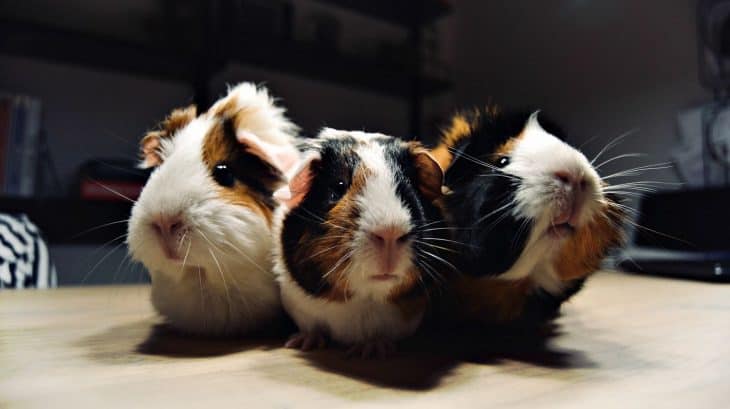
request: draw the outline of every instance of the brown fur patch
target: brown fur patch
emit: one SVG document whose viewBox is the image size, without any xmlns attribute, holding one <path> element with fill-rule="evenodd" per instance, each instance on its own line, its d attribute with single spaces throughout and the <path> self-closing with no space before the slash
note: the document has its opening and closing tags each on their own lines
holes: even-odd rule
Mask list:
<svg viewBox="0 0 730 409">
<path fill-rule="evenodd" d="M 219 120 L 211 128 L 203 143 L 203 160 L 211 171 L 218 163 L 228 163 L 232 166 L 240 166 L 242 161 L 251 161 L 255 158 L 244 156 L 246 147 L 237 142 L 234 135 L 228 135 L 225 129 L 226 125 L 225 120 Z M 248 208 L 264 217 L 270 226 L 272 222 L 274 206 L 273 199 L 263 192 L 256 191 L 249 186 L 237 180 L 232 187 L 219 186 L 219 195 L 222 200 L 237 206 L 243 206 Z M 275 191 L 283 182 L 283 176 L 274 167 L 269 167 L 264 174 L 260 175 L 260 179 L 270 192 Z"/>
<path fill-rule="evenodd" d="M 451 282 L 449 306 L 446 313 L 453 316 L 450 320 L 456 319 L 460 321 L 477 322 L 484 324 L 504 324 L 519 318 L 523 311 L 527 297 L 531 290 L 531 282 L 527 279 L 516 281 L 491 278 L 478 278 L 467 276 L 458 276 Z"/>
<path fill-rule="evenodd" d="M 494 160 L 496 160 L 502 156 L 507 156 L 511 154 L 515 149 L 517 144 L 523 136 L 522 132 L 521 134 L 509 139 L 508 141 L 498 147 L 495 151 L 495 156 Z"/>
<path fill-rule="evenodd" d="M 624 215 L 623 211 L 610 200 L 603 208 L 599 214 L 594 217 L 592 221 L 579 228 L 571 238 L 564 245 L 555 259 L 554 267 L 561 280 L 566 281 L 585 277 L 598 269 L 602 260 L 610 248 L 620 245 L 624 240 L 624 234 L 621 225 Z"/>
<path fill-rule="evenodd" d="M 442 196 L 442 188 L 444 181 L 444 174 L 443 169 L 434 156 L 430 153 L 417 142 L 411 142 L 409 145 L 409 150 L 413 158 L 418 177 L 418 187 L 421 192 L 428 200 L 432 201 L 437 199 Z"/>
<path fill-rule="evenodd" d="M 302 248 L 307 250 L 302 254 L 317 254 L 316 262 L 320 268 L 327 276 L 323 278 L 331 287 L 322 297 L 331 301 L 344 302 L 352 295 L 345 272 L 349 266 L 349 260 L 340 263 L 351 249 L 346 245 L 353 241 L 354 233 L 358 227 L 356 223 L 359 213 L 356 199 L 364 189 L 367 178 L 370 174 L 369 170 L 360 165 L 354 171 L 350 185 L 346 193 L 328 213 L 326 226 L 328 227 L 327 233 L 319 239 L 315 240 L 313 244 Z"/>
<path fill-rule="evenodd" d="M 157 166 L 162 163 L 162 159 L 159 153 L 160 140 L 166 138 L 172 138 L 176 132 L 189 124 L 197 115 L 197 109 L 195 105 L 191 105 L 185 108 L 179 108 L 172 111 L 157 127 L 157 129 L 150 131 L 143 137 L 140 143 L 141 153 L 144 166 L 149 167 Z"/>
<path fill-rule="evenodd" d="M 430 151 L 443 171 L 449 168 L 453 159 L 453 155 L 451 149 L 458 145 L 463 140 L 471 136 L 472 131 L 477 126 L 480 116 L 480 112 L 475 109 L 472 113 L 468 114 L 461 113 L 457 114 L 452 117 L 450 125 L 442 131 L 441 139 L 438 145 Z"/>
</svg>

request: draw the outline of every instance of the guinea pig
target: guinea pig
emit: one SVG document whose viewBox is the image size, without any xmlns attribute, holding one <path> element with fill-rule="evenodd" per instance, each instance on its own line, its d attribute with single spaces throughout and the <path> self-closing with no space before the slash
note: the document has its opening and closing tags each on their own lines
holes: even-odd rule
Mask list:
<svg viewBox="0 0 730 409">
<path fill-rule="evenodd" d="M 272 193 L 286 184 L 285 173 L 298 161 L 299 153 L 295 146 L 298 127 L 285 117 L 284 109 L 276 105 L 266 89 L 249 83 L 241 83 L 213 105 L 207 112 L 197 116 L 195 107 L 175 110 L 156 130 L 148 133 L 141 141 L 142 167 L 154 167 L 151 175 L 133 208 L 128 226 L 128 246 L 131 257 L 145 265 L 152 277 L 151 301 L 155 308 L 172 326 L 189 333 L 217 335 L 247 332 L 258 329 L 278 317 L 282 310 L 270 254 L 273 214 L 278 205 Z"/>
<path fill-rule="evenodd" d="M 398 340 L 412 334 L 420 324 L 427 304 L 428 291 L 442 279 L 442 273 L 450 264 L 442 253 L 443 228 L 435 228 L 442 219 L 438 203 L 441 192 L 443 173 L 435 160 L 421 145 L 381 134 L 324 129 L 305 151 L 303 160 L 289 179 L 289 185 L 275 194 L 283 202 L 275 217 L 275 269 L 280 283 L 283 306 L 299 327 L 300 332 L 289 339 L 285 346 L 305 350 L 324 347 L 327 338 L 350 347 L 349 354 L 359 354 L 365 357 L 388 355 Z"/>
<path fill-rule="evenodd" d="M 624 205 L 617 200 L 591 163 L 583 154 L 558 138 L 559 129 L 549 122 L 543 128 L 537 114 L 503 113 L 493 107 L 456 114 L 443 134 L 441 142 L 431 153 L 446 170 L 444 207 L 453 228 L 453 238 L 458 244 L 460 256 L 454 261 L 462 274 L 452 281 L 448 295 L 450 314 L 461 319 L 489 324 L 537 324 L 555 316 L 563 302 L 579 290 L 588 275 L 597 270 L 608 251 L 623 242 Z"/>
</svg>

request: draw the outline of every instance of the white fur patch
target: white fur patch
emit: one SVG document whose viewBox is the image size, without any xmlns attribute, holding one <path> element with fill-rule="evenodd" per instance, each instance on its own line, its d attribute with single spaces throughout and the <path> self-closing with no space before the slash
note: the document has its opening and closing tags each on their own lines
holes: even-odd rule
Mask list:
<svg viewBox="0 0 730 409">
<path fill-rule="evenodd" d="M 422 313 L 406 318 L 397 306 L 386 299 L 391 290 L 405 279 L 407 270 L 412 269 L 412 251 L 407 247 L 392 273 L 400 278 L 383 281 L 370 279 L 372 275 L 381 274 L 378 270 L 375 249 L 367 235 L 371 231 L 386 227 L 397 227 L 408 233 L 413 227 L 410 212 L 396 193 L 396 183 L 392 165 L 385 159 L 383 147 L 374 139 L 391 138 L 381 134 L 370 134 L 362 132 L 349 132 L 325 129 L 320 136 L 324 139 L 335 139 L 345 136 L 352 137 L 363 144 L 355 148 L 361 160 L 361 165 L 370 172 L 362 191 L 356 199 L 360 212 L 359 226 L 354 239 L 349 245 L 352 252 L 352 259 L 345 272 L 349 284 L 348 289 L 352 295 L 342 303 L 314 297 L 305 292 L 291 276 L 283 260 L 281 237 L 282 224 L 289 210 L 283 206 L 275 213 L 274 232 L 277 242 L 274 248 L 275 258 L 275 268 L 281 288 L 283 306 L 303 332 L 323 331 L 338 342 L 352 344 L 375 340 L 397 340 L 414 332 L 422 319 Z"/>
<path fill-rule="evenodd" d="M 556 172 L 567 172 L 585 180 L 585 189 L 581 196 L 583 205 L 580 210 L 578 220 L 581 224 L 589 222 L 596 214 L 603 198 L 598 174 L 584 155 L 569 145 L 544 130 L 539 124 L 536 112 L 530 118 L 509 157 L 511 162 L 503 168 L 503 172 L 522 178 L 517 190 L 512 215 L 518 219 L 529 219 L 533 221 L 533 227 L 524 249 L 515 265 L 499 278 L 510 280 L 518 280 L 529 276 L 539 286 L 550 292 L 557 293 L 563 290 L 561 283 L 551 266 L 550 262 L 560 248 L 561 242 L 546 234 L 554 215 L 558 212 L 564 192 L 560 192 L 561 186 L 555 176 Z"/>
<path fill-rule="evenodd" d="M 280 306 L 279 294 L 272 268 L 270 253 L 272 244 L 270 230 L 266 220 L 258 213 L 246 207 L 233 205 L 218 196 L 219 187 L 212 178 L 202 156 L 204 139 L 217 119 L 201 114 L 172 138 L 161 141 L 162 164 L 154 170 L 133 209 L 129 224 L 128 245 L 131 256 L 148 267 L 152 280 L 152 302 L 158 312 L 175 326 L 184 330 L 197 333 L 225 333 L 246 331 L 265 323 L 278 314 Z M 269 95 L 250 84 L 243 84 L 232 89 L 227 98 L 236 98 L 240 107 L 250 109 L 253 115 L 243 122 L 266 142 L 274 144 L 292 144 L 296 127 L 283 116 L 282 111 L 272 106 Z M 184 260 L 174 262 L 165 256 L 152 224 L 155 219 L 161 215 L 173 217 L 179 215 L 187 228 L 179 247 L 180 255 L 184 254 Z"/>
</svg>

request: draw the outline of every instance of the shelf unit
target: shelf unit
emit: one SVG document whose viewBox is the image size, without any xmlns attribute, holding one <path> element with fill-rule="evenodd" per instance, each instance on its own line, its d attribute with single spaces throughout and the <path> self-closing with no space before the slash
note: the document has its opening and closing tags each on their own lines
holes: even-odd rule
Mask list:
<svg viewBox="0 0 730 409">
<path fill-rule="evenodd" d="M 228 14 L 235 0 L 211 0 L 201 3 L 200 43 L 197 49 L 178 49 L 106 36 L 21 21 L 0 20 L 0 53 L 60 62 L 187 83 L 193 86 L 196 104 L 205 109 L 212 102 L 208 86 L 211 78 L 228 64 L 235 62 L 358 88 L 385 95 L 408 99 L 410 111 L 410 136 L 420 135 L 421 113 L 423 98 L 447 91 L 451 86 L 448 80 L 423 75 L 419 52 L 413 52 L 413 60 L 404 65 L 338 53 L 291 40 L 256 38 L 252 41 L 235 40 L 229 35 L 234 24 Z M 421 50 L 422 27 L 448 14 L 451 8 L 445 0 L 375 0 L 367 1 L 345 0 L 319 0 L 320 2 L 394 24 L 409 31 L 410 49 Z"/>
<path fill-rule="evenodd" d="M 0 53 L 37 59 L 46 60 L 191 84 L 194 91 L 194 101 L 199 107 L 207 108 L 211 102 L 209 84 L 212 77 L 230 63 L 239 63 L 352 87 L 406 100 L 409 106 L 410 137 L 420 135 L 423 98 L 447 91 L 451 85 L 448 80 L 423 75 L 420 52 L 413 52 L 414 61 L 399 65 L 391 62 L 339 53 L 292 40 L 256 38 L 252 40 L 230 35 L 233 25 L 230 15 L 235 0 L 201 0 L 201 21 L 192 26 L 200 27 L 199 44 L 190 49 L 165 46 L 24 21 L 0 18 Z M 27 214 L 42 230 L 51 243 L 60 244 L 103 243 L 120 236 L 127 228 L 122 223 L 79 234 L 92 228 L 128 217 L 131 207 L 129 203 L 93 202 L 70 199 L 20 199 L 0 197 L 0 211 Z M 323 3 L 395 25 L 408 31 L 410 48 L 421 51 L 423 26 L 450 14 L 451 7 L 446 0 L 317 0 Z"/>
</svg>

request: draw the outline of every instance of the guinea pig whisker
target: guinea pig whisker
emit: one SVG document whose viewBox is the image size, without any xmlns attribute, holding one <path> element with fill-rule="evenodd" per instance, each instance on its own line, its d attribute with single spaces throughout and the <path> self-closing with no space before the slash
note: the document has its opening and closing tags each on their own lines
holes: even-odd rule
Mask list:
<svg viewBox="0 0 730 409">
<path fill-rule="evenodd" d="M 136 203 L 136 200 L 134 200 L 125 195 L 93 179 L 88 179 L 93 183 L 94 183 L 98 185 L 104 189 L 134 204 Z"/>
<path fill-rule="evenodd" d="M 646 154 L 638 153 L 628 153 L 624 154 L 621 154 L 608 159 L 593 167 L 597 170 L 601 168 L 603 166 L 614 161 L 619 160 L 624 158 L 643 157 L 647 156 Z"/>
<path fill-rule="evenodd" d="M 414 242 L 434 248 L 442 250 L 451 252 L 457 254 L 459 254 L 459 252 L 453 249 L 448 248 L 446 247 L 440 246 L 425 242 L 425 241 L 415 239 Z"/>
<path fill-rule="evenodd" d="M 271 274 L 271 272 L 266 270 L 261 266 L 254 260 L 244 251 L 235 246 L 235 245 L 228 240 L 224 240 L 223 243 L 229 247 L 238 254 L 242 255 L 245 258 L 258 269 L 262 272 L 266 274 Z"/>
<path fill-rule="evenodd" d="M 511 207 L 514 203 L 514 201 L 509 201 L 509 202 L 489 213 L 484 216 L 480 217 L 473 225 L 477 225 L 492 216 L 506 210 Z"/>
<path fill-rule="evenodd" d="M 93 267 L 86 273 L 81 281 L 81 284 L 84 284 L 86 281 L 97 268 L 117 250 L 122 246 L 126 244 L 125 242 L 121 242 L 116 245 L 109 250 L 101 259 L 97 261 Z M 114 241 L 122 237 L 126 236 L 126 234 L 116 238 L 110 241 Z"/>
<path fill-rule="evenodd" d="M 511 245 L 511 249 L 515 249 L 517 245 L 518 240 L 527 232 L 530 221 L 529 219 L 524 219 L 518 228 L 514 238 L 513 239 Z"/>
<path fill-rule="evenodd" d="M 351 231 L 345 227 L 338 225 L 335 223 L 324 219 L 318 216 L 307 209 L 301 206 L 300 209 L 312 217 L 313 218 L 309 219 L 300 214 L 296 213 L 297 212 L 292 213 L 304 220 L 316 223 L 323 224 L 346 231 Z"/>
<path fill-rule="evenodd" d="M 645 196 L 643 193 L 631 191 L 612 190 L 610 191 L 604 191 L 604 193 L 612 194 L 622 196 L 641 198 Z M 596 195 L 596 199 L 600 199 L 600 195 Z"/>
<path fill-rule="evenodd" d="M 425 233 L 437 231 L 458 231 L 473 230 L 476 228 L 474 227 L 466 227 L 462 228 L 456 227 L 436 227 L 438 228 L 433 228 L 421 230 L 418 231 L 421 233 Z"/>
<path fill-rule="evenodd" d="M 505 177 L 516 178 L 515 176 L 506 174 L 498 167 L 487 162 L 481 160 L 465 153 L 457 150 L 453 148 L 448 148 L 451 152 L 471 162 L 484 167 L 494 170 L 500 174 L 505 175 Z"/>
<path fill-rule="evenodd" d="M 680 186 L 684 184 L 680 183 L 671 182 L 649 181 L 639 181 L 637 182 L 630 182 L 619 184 L 606 186 L 603 190 L 609 192 L 616 189 L 633 188 L 637 187 L 642 188 L 651 188 L 658 187 L 663 185 L 670 186 Z"/>
<path fill-rule="evenodd" d="M 180 274 L 182 274 L 185 268 L 186 262 L 189 255 L 190 249 L 191 249 L 192 241 L 189 241 L 189 242 L 185 255 L 183 259 L 182 266 L 180 270 Z"/>
<path fill-rule="evenodd" d="M 417 227 L 419 229 L 430 226 L 436 224 L 440 223 L 444 223 L 445 225 L 445 221 L 443 220 L 436 220 L 431 222 L 423 224 Z"/>
<path fill-rule="evenodd" d="M 663 162 L 659 163 L 646 165 L 628 169 L 605 176 L 601 177 L 602 180 L 606 180 L 618 177 L 636 176 L 646 171 L 660 170 L 673 168 L 673 165 L 669 162 Z"/>
<path fill-rule="evenodd" d="M 429 264 L 428 264 L 426 260 L 420 260 L 416 259 L 416 265 L 433 280 L 435 284 L 441 285 L 445 284 L 446 280 Z M 425 284 L 419 275 L 419 279 L 423 284 L 425 289 L 427 290 Z"/>
<path fill-rule="evenodd" d="M 216 265 L 220 276 L 223 283 L 226 296 L 226 300 L 228 309 L 228 313 L 230 316 L 232 312 L 231 307 L 230 294 L 226 279 L 219 262 L 212 249 L 208 247 L 208 250 Z"/>
<path fill-rule="evenodd" d="M 476 246 L 475 246 L 461 242 L 455 240 L 443 238 L 435 237 L 421 237 L 421 240 L 430 241 L 437 241 L 454 244 L 467 247 L 471 247 L 476 248 Z"/>
<path fill-rule="evenodd" d="M 341 248 L 347 246 L 344 244 L 337 244 L 319 251 L 309 256 L 302 260 L 300 261 L 303 262 L 308 261 L 314 258 L 319 255 L 329 251 Z M 342 238 L 349 238 L 349 236 L 342 236 Z"/>
<path fill-rule="evenodd" d="M 495 228 L 499 223 L 507 217 L 509 216 L 509 213 L 505 212 L 499 217 L 485 228 L 483 230 L 484 234 L 491 232 L 491 230 Z"/>
<path fill-rule="evenodd" d="M 98 226 L 93 227 L 83 231 L 71 237 L 70 239 L 73 240 L 91 232 L 107 227 L 118 224 L 124 223 L 128 223 L 130 219 L 128 218 L 126 219 L 120 220 L 102 224 Z"/>
<path fill-rule="evenodd" d="M 442 263 L 447 266 L 448 266 L 455 271 L 458 271 L 456 267 L 452 264 L 446 260 L 441 257 L 434 254 L 422 248 L 419 248 L 419 251 L 424 254 Z"/>
<path fill-rule="evenodd" d="M 637 223 L 629 219 L 624 220 L 630 224 L 637 228 L 668 238 L 682 243 L 696 249 L 697 248 L 696 244 L 690 242 L 674 236 L 652 229 Z"/>
<path fill-rule="evenodd" d="M 353 249 L 341 256 L 339 260 L 334 264 L 332 268 L 323 275 L 322 278 L 323 279 L 327 278 L 331 273 L 335 271 L 345 262 L 349 261 L 352 256 L 354 255 L 355 249 Z"/>
<path fill-rule="evenodd" d="M 602 154 L 616 146 L 624 139 L 628 136 L 637 131 L 637 129 L 633 129 L 617 136 L 607 143 L 594 157 L 590 162 L 592 166 L 595 162 Z"/>
</svg>

